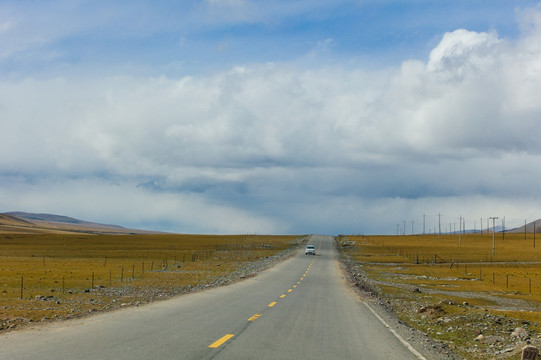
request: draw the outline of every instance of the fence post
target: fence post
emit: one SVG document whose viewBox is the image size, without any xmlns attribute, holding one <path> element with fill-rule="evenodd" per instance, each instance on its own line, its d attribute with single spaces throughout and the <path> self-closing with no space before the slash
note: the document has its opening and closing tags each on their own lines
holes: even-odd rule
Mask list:
<svg viewBox="0 0 541 360">
<path fill-rule="evenodd" d="M 23 299 L 23 295 L 24 283 L 24 276 L 21 276 L 21 284 L 20 299 Z"/>
<path fill-rule="evenodd" d="M 92 276 L 91 289 L 94 289 L 94 273 L 93 271 Z"/>
</svg>

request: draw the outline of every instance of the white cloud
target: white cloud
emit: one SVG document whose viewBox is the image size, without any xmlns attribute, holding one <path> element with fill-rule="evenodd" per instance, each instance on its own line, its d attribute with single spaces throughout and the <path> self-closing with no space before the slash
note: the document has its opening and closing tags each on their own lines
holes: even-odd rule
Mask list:
<svg viewBox="0 0 541 360">
<path fill-rule="evenodd" d="M 486 71 L 492 68 L 492 63 L 496 60 L 494 57 L 497 53 L 494 48 L 501 42 L 495 33 L 479 33 L 460 29 L 445 34 L 437 47 L 431 51 L 427 65 L 427 71 L 446 80 L 453 78 L 460 80 L 467 76 L 476 75 L 477 73 Z"/>
<path fill-rule="evenodd" d="M 535 25 L 518 40 L 500 39 L 496 33 L 481 33 L 461 29 L 445 34 L 426 61 L 412 60 L 403 62 L 400 68 L 374 72 L 337 66 L 303 69 L 299 65 L 272 63 L 237 67 L 210 75 L 175 78 L 110 77 L 0 80 L 0 153 L 0 171 L 7 210 L 54 211 L 73 216 L 110 216 L 123 224 L 144 222 L 147 217 L 178 224 L 177 232 L 187 228 L 205 232 L 296 232 L 317 229 L 340 232 L 387 229 L 406 216 L 417 217 L 432 210 L 474 218 L 492 210 L 516 219 L 535 216 L 535 200 L 541 199 L 536 180 L 541 174 L 534 165 L 539 162 L 538 121 L 541 109 L 537 96 L 541 91 L 540 44 L 541 34 Z M 539 16 L 531 16 L 527 20 L 535 24 Z"/>
</svg>

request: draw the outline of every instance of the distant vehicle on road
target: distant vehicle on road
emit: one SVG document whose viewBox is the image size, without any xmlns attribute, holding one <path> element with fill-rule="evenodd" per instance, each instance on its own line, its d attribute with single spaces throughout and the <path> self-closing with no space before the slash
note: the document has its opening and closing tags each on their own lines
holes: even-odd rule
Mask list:
<svg viewBox="0 0 541 360">
<path fill-rule="evenodd" d="M 307 245 L 305 251 L 305 255 L 316 255 L 316 251 L 314 246 L 312 245 Z"/>
</svg>

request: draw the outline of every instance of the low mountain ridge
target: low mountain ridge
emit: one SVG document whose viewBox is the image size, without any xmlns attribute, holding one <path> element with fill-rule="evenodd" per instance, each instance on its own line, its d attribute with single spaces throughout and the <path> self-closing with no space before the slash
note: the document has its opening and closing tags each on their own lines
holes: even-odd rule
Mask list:
<svg viewBox="0 0 541 360">
<path fill-rule="evenodd" d="M 86 221 L 66 216 L 51 214 L 39 213 L 31 213 L 17 211 L 13 212 L 0 213 L 0 233 L 76 233 L 99 234 L 155 234 L 160 232 L 132 229 L 127 228 L 117 225 L 103 224 Z"/>
<path fill-rule="evenodd" d="M 103 224 L 85 221 L 70 217 L 66 216 L 52 214 L 38 213 L 16 212 L 8 212 L 3 214 L 32 221 L 40 221 L 60 223 L 71 224 L 75 224 L 82 225 L 114 227 L 114 228 L 125 229 L 121 226 L 114 225 L 108 224 Z"/>
<path fill-rule="evenodd" d="M 523 232 L 529 233 L 533 233 L 535 230 L 536 234 L 541 232 L 541 219 L 537 220 L 533 221 L 523 226 L 506 231 L 506 232 L 513 233 L 525 233 Z"/>
<path fill-rule="evenodd" d="M 21 218 L 16 216 L 13 216 L 7 213 L 3 214 L 0 213 L 0 224 L 5 224 L 18 225 L 16 224 L 23 225 L 32 225 L 32 223 Z"/>
</svg>

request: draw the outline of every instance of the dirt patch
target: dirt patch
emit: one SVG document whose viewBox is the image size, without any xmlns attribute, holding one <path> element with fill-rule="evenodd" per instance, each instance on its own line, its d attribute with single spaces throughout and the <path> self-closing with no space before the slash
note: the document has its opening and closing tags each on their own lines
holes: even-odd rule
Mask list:
<svg viewBox="0 0 541 360">
<path fill-rule="evenodd" d="M 444 314 L 445 314 L 445 312 L 440 305 L 427 305 L 429 306 L 424 306 L 420 307 L 417 311 L 418 314 L 423 314 L 432 318 L 439 317 Z"/>
</svg>

